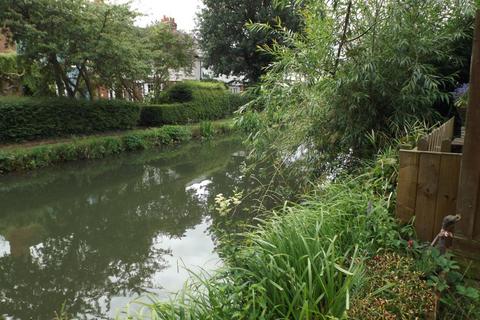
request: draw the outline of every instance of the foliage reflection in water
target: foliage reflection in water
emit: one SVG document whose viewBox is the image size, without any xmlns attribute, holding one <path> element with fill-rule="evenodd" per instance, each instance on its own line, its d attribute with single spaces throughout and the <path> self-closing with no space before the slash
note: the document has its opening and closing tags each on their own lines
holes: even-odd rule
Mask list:
<svg viewBox="0 0 480 320">
<path fill-rule="evenodd" d="M 215 248 L 215 231 L 209 227 L 217 217 L 212 213 L 215 194 L 229 194 L 236 188 L 246 188 L 246 182 L 239 169 L 243 160 L 239 141 L 232 137 L 205 143 L 187 145 L 160 152 L 144 152 L 101 161 L 79 163 L 22 175 L 0 177 L 0 316 L 15 319 L 50 319 L 63 308 L 68 314 L 91 318 L 111 317 L 135 297 L 150 291 L 166 299 L 168 292 L 179 290 L 187 276 L 182 266 L 213 268 L 219 263 Z"/>
</svg>

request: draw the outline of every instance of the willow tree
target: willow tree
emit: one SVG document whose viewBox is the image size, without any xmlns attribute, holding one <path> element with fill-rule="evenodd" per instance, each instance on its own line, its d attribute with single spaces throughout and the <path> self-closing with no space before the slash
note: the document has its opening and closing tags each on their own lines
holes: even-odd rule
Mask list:
<svg viewBox="0 0 480 320">
<path fill-rule="evenodd" d="M 291 32 L 287 29 L 273 29 L 283 35 L 285 45 L 279 44 L 264 47 L 275 59 L 261 86 L 261 95 L 256 104 L 264 111 L 259 113 L 252 110 L 246 113 L 240 121 L 248 125 L 255 121 L 258 125 L 258 132 L 250 137 L 259 157 L 273 153 L 279 156 L 279 164 L 289 163 L 289 155 L 297 155 L 301 150 L 309 164 L 300 168 L 320 168 L 335 159 L 344 164 L 346 158 L 351 159 L 368 156 L 378 148 L 403 135 L 405 128 L 413 126 L 419 122 L 433 123 L 441 118 L 438 108 L 439 104 L 449 104 L 451 89 L 461 81 L 459 75 L 468 68 L 469 45 L 461 52 L 457 43 L 471 43 L 473 7 L 470 0 L 448 0 L 439 2 L 435 0 L 377 1 L 339 0 L 335 1 L 305 1 L 307 8 L 301 12 L 305 27 L 302 33 Z M 259 30 L 272 30 L 271 26 L 258 24 L 253 27 Z M 378 144 L 372 146 L 372 139 Z"/>
</svg>

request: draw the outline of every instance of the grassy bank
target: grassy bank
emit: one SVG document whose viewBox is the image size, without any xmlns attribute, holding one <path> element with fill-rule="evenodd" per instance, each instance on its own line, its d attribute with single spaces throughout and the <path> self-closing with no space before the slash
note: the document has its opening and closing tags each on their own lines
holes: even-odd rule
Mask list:
<svg viewBox="0 0 480 320">
<path fill-rule="evenodd" d="M 187 141 L 192 139 L 209 137 L 215 135 L 224 134 L 232 131 L 233 126 L 231 120 L 222 120 L 213 122 L 204 122 L 196 125 L 174 126 L 166 126 L 159 128 L 144 129 L 125 131 L 115 135 L 87 136 L 80 138 L 76 138 L 56 143 L 29 145 L 18 144 L 0 149 L 0 174 L 16 171 L 25 171 L 53 165 L 64 162 L 77 160 L 98 159 L 125 152 L 148 149 Z"/>
<path fill-rule="evenodd" d="M 378 158 L 376 162 L 359 170 L 355 176 L 344 176 L 331 183 L 316 188 L 316 192 L 307 197 L 299 204 L 286 204 L 283 209 L 274 211 L 272 216 L 245 235 L 245 242 L 238 247 L 227 246 L 224 251 L 226 257 L 225 266 L 212 274 L 194 274 L 191 282 L 170 302 L 154 301 L 139 313 L 130 317 L 142 319 L 362 319 L 422 319 L 428 317 L 434 306 L 434 288 L 439 288 L 434 280 L 441 264 L 430 251 L 411 241 L 413 234 L 411 227 L 400 227 L 393 218 L 396 159 L 388 154 Z M 478 298 L 472 293 L 471 297 L 460 297 L 462 303 L 478 304 L 466 313 L 458 312 L 458 319 L 474 319 L 480 310 Z M 444 311 L 450 307 L 445 303 Z M 445 298 L 453 296 L 445 293 Z"/>
</svg>

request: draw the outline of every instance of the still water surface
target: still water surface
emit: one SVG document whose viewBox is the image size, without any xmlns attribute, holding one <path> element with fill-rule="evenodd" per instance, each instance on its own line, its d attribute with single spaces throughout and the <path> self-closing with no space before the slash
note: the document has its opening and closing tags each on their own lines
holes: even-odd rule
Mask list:
<svg viewBox="0 0 480 320">
<path fill-rule="evenodd" d="M 185 267 L 195 269 L 200 267 L 210 271 L 222 263 L 215 251 L 216 242 L 215 229 L 210 228 L 216 217 L 212 208 L 217 193 L 232 194 L 234 188 L 246 188 L 246 182 L 240 171 L 243 151 L 238 139 L 226 138 L 214 142 L 190 144 L 162 151 L 147 151 L 99 161 L 80 162 L 34 172 L 0 177 L 0 318 L 13 319 L 52 319 L 55 311 L 65 310 L 79 318 L 112 318 L 129 302 L 150 292 L 164 299 L 181 288 L 188 277 Z"/>
</svg>

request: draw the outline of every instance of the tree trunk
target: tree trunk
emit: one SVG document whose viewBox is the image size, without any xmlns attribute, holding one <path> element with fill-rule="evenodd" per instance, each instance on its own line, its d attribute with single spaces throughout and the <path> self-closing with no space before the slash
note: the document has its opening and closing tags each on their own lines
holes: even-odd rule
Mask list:
<svg viewBox="0 0 480 320">
<path fill-rule="evenodd" d="M 85 67 L 83 66 L 79 69 L 82 71 L 80 71 L 85 82 L 90 98 L 90 100 L 93 100 L 94 98 L 94 93 L 93 89 L 92 84 L 88 75 Z"/>
<path fill-rule="evenodd" d="M 58 62 L 55 55 L 50 55 L 49 58 L 49 63 L 52 65 L 54 73 L 55 82 L 57 87 L 58 95 L 61 97 L 65 96 L 65 86 L 62 80 L 61 72 L 63 71 L 59 68 Z"/>
<path fill-rule="evenodd" d="M 59 91 L 59 95 L 62 96 L 65 91 L 66 90 L 69 97 L 74 97 L 75 95 L 75 91 L 71 89 L 70 82 L 62 67 L 58 61 L 56 55 L 54 54 L 50 54 L 49 58 L 49 62 L 51 63 L 53 67 L 56 80 Z"/>
</svg>

